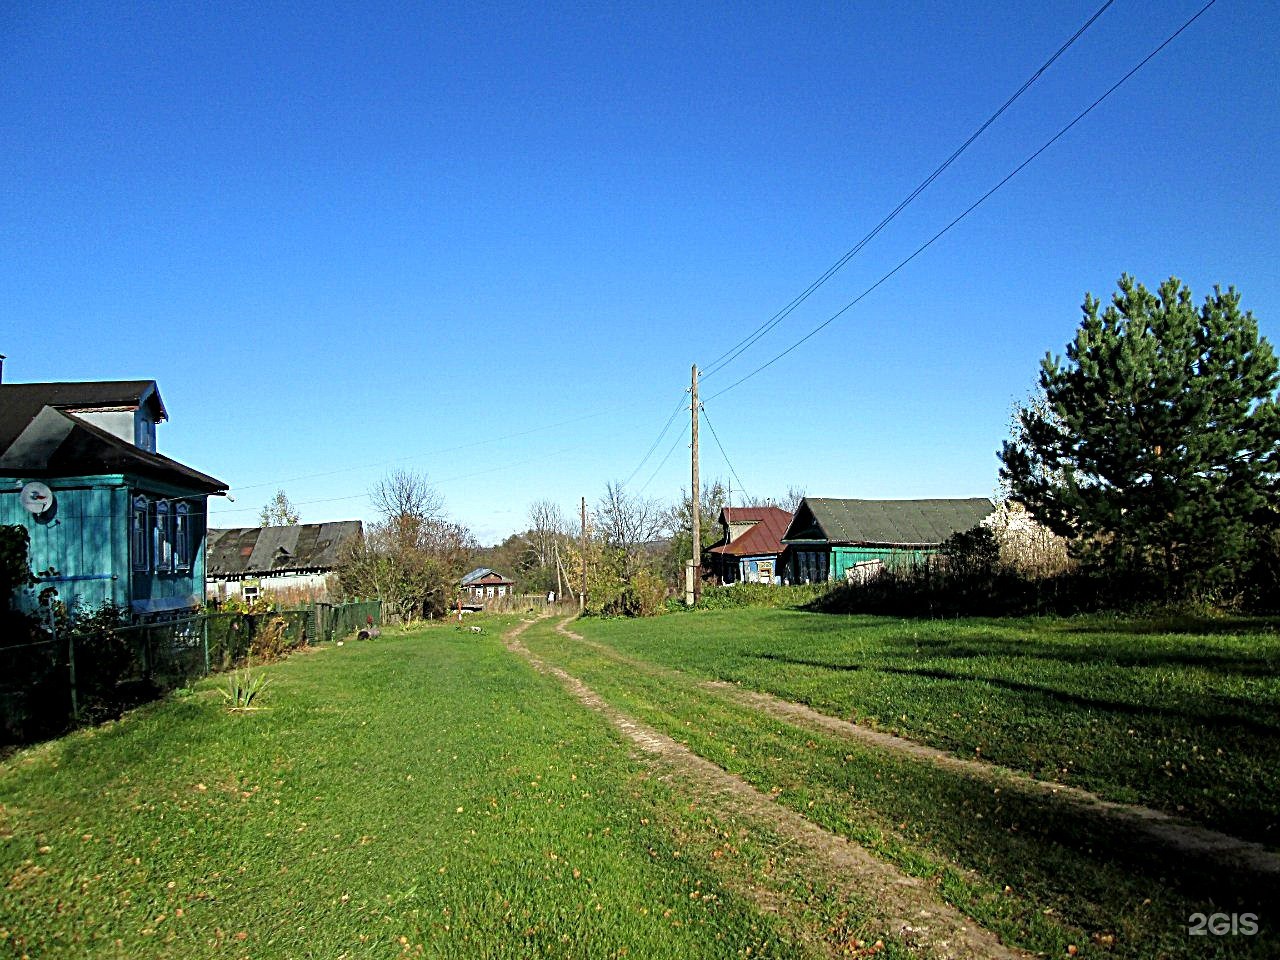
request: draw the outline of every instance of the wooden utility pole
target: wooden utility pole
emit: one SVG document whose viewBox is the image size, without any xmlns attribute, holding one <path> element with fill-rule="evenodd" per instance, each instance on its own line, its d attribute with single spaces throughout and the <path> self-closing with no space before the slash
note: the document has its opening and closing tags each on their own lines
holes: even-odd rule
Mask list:
<svg viewBox="0 0 1280 960">
<path fill-rule="evenodd" d="M 695 604 L 700 596 L 701 536 L 699 462 L 699 425 L 698 370 L 695 363 L 691 370 L 692 449 L 692 528 L 693 600 Z"/>
<path fill-rule="evenodd" d="M 585 603 L 587 588 L 587 529 L 585 497 L 581 497 L 581 544 L 582 578 L 581 591 L 579 595 L 579 602 L 580 614 L 585 614 Z"/>
</svg>

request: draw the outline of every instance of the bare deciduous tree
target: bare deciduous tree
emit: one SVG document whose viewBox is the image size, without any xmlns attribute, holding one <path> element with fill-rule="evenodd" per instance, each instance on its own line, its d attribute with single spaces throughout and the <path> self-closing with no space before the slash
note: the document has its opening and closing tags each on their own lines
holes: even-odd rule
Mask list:
<svg viewBox="0 0 1280 960">
<path fill-rule="evenodd" d="M 556 546 L 564 540 L 568 531 L 568 525 L 559 506 L 552 501 L 544 499 L 531 504 L 529 510 L 529 529 L 524 536 L 538 568 L 545 568 L 554 563 Z"/>
<path fill-rule="evenodd" d="M 621 482 L 609 482 L 597 508 L 596 515 L 598 533 L 608 546 L 621 551 L 624 557 L 624 576 L 629 579 L 644 563 L 642 546 L 660 537 L 665 524 L 664 512 L 657 500 L 630 493 Z"/>
<path fill-rule="evenodd" d="M 451 521 L 445 516 L 443 499 L 423 475 L 400 471 L 381 480 L 371 491 L 371 499 L 383 517 L 368 526 L 364 537 L 351 546 L 339 567 L 340 583 L 348 594 L 376 597 L 384 602 L 388 619 L 406 622 L 418 617 L 439 614 L 446 609 L 460 577 L 478 545 L 467 528 Z"/>
<path fill-rule="evenodd" d="M 787 491 L 785 496 L 779 501 L 778 505 L 794 515 L 805 495 L 805 491 L 802 487 L 794 486 L 790 486 Z"/>
</svg>

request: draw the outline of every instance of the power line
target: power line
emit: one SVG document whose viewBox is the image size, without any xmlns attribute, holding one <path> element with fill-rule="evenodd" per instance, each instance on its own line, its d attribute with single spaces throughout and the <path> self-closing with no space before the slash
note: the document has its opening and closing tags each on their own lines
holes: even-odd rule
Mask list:
<svg viewBox="0 0 1280 960">
<path fill-rule="evenodd" d="M 238 493 L 244 491 L 283 484 L 299 480 L 312 479 L 336 475 L 342 473 L 380 467 L 440 454 L 449 453 L 517 438 L 603 416 L 615 411 L 604 410 L 532 428 L 522 431 L 484 439 L 454 446 L 427 451 L 401 457 L 366 463 L 331 470 L 245 485 L 234 485 L 232 489 Z"/>
<path fill-rule="evenodd" d="M 678 414 L 684 407 L 683 393 L 666 422 L 645 454 L 635 468 L 622 483 L 624 487 L 628 485 L 652 455 L 655 451 Z"/>
<path fill-rule="evenodd" d="M 429 481 L 432 485 L 441 485 L 509 470 L 513 468 L 558 457 L 578 449 L 581 444 L 574 444 L 551 453 L 466 474 Z M 358 499 L 369 496 L 365 493 L 300 501 L 293 506 L 302 506 Z M 246 507 L 226 510 L 211 510 L 209 515 L 251 512 L 259 511 L 259 508 Z"/>
<path fill-rule="evenodd" d="M 728 466 L 731 475 L 739 484 L 739 488 L 743 495 L 743 500 L 744 504 L 750 499 L 749 495 L 736 472 L 728 455 L 724 448 L 712 423 L 703 405 L 701 409 L 702 416 L 706 419 L 707 424 L 710 429 L 715 442 Z"/>
<path fill-rule="evenodd" d="M 706 402 L 713 400 L 751 379 L 796 349 L 849 310 L 894 275 L 962 221 L 1082 120 L 1189 27 L 1217 1 L 1209 0 L 1206 4 L 1091 104 L 948 224 L 854 299 L 791 345 L 744 376 L 707 398 Z"/>
<path fill-rule="evenodd" d="M 702 375 L 704 380 L 729 364 L 785 319 L 855 256 L 927 188 L 980 136 L 1074 44 L 1112 4 L 1115 0 L 1106 0 L 1099 9 L 990 116 L 944 161 L 937 167 L 864 237 L 795 298 L 772 317 L 713 361 Z"/>
<path fill-rule="evenodd" d="M 636 493 L 643 493 L 661 471 L 669 459 L 676 448 L 684 438 L 684 437 L 690 425 L 686 424 L 669 449 L 653 473 L 649 478 L 640 488 Z"/>
</svg>

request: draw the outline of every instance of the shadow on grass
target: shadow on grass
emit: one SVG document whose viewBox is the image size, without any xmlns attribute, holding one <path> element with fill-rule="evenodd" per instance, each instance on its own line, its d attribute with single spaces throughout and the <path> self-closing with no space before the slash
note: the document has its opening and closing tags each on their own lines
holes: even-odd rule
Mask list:
<svg viewBox="0 0 1280 960">
<path fill-rule="evenodd" d="M 1165 717 L 1182 723 L 1189 722 L 1219 727 L 1230 725 L 1264 736 L 1280 736 L 1280 724 L 1265 721 L 1246 714 L 1231 712 L 1203 712 L 1180 709 L 1146 703 L 1135 703 L 1084 695 L 1041 685 L 995 677 L 961 673 L 934 668 L 907 668 L 884 665 L 836 664 L 769 653 L 755 655 L 757 659 L 840 672 L 866 671 L 968 684 L 983 684 L 1063 704 L 1137 717 Z M 1229 698 L 1214 698 L 1225 705 L 1258 706 Z"/>
<path fill-rule="evenodd" d="M 1147 667 L 1170 666 L 1195 668 L 1244 676 L 1270 677 L 1280 673 L 1280 646 L 1272 653 L 1252 652 L 1164 650 L 1118 646 L 1114 643 L 1078 645 L 1067 647 L 1030 640 L 1013 640 L 993 637 L 977 643 L 941 638 L 886 638 L 884 644 L 905 649 L 885 653 L 888 657 L 917 657 L 922 650 L 955 659 L 1006 658 L 1029 658 L 1075 664 L 1110 665 L 1121 667 Z"/>
</svg>

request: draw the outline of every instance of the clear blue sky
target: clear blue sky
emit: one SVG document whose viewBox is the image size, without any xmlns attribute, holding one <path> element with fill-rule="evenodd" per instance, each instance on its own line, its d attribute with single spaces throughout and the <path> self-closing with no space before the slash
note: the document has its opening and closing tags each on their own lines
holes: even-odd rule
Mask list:
<svg viewBox="0 0 1280 960">
<path fill-rule="evenodd" d="M 529 502 L 548 496 L 570 509 L 633 471 L 687 385 L 691 362 L 705 364 L 780 308 L 857 241 L 1036 69 L 1102 2 L 1075 3 L 589 4 L 274 4 L 7 3 L 0 7 L 0 338 L 7 381 L 156 378 L 173 419 L 159 430 L 160 450 L 233 484 L 237 503 L 213 502 L 215 525 L 250 525 L 269 494 L 283 486 L 308 521 L 371 516 L 365 492 L 391 465 L 428 472 L 455 515 L 488 543 L 520 527 Z M 1280 332 L 1280 20 L 1273 4 L 1223 0 L 1082 123 L 934 247 L 795 352 L 706 408 L 749 493 L 869 497 L 967 496 L 991 493 L 1011 404 L 1032 387 L 1039 357 L 1070 339 L 1085 290 L 1106 296 L 1123 270 L 1152 285 L 1175 273 L 1202 295 L 1215 283 L 1235 283 L 1273 341 Z M 703 389 L 706 397 L 766 360 L 849 301 L 996 182 L 1191 15 L 1199 2 L 1118 3 L 924 195 L 802 308 Z M 643 492 L 670 499 L 689 481 L 683 442 Z M 727 476 L 722 456 L 704 427 L 703 476 Z M 671 433 L 633 483 L 647 482 L 676 435 Z"/>
</svg>

